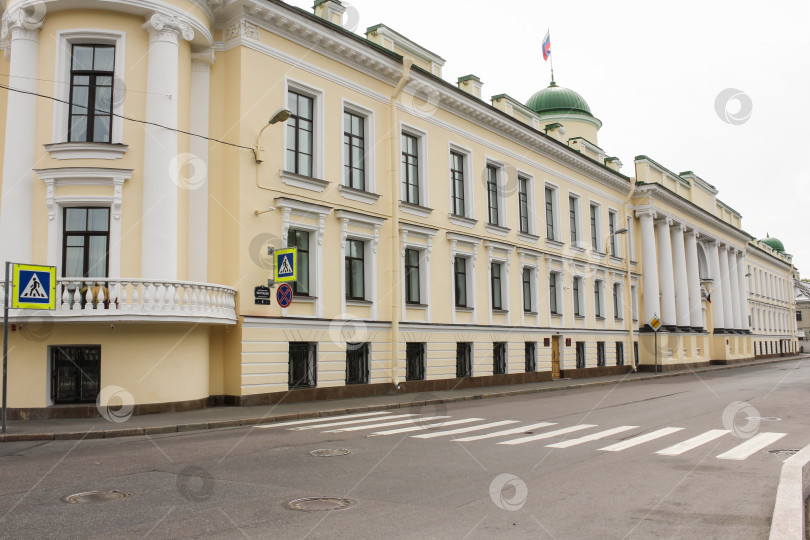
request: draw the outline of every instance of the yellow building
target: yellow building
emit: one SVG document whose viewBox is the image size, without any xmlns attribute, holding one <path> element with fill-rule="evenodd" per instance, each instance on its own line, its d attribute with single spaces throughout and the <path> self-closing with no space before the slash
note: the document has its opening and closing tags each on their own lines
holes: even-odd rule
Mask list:
<svg viewBox="0 0 810 540">
<path fill-rule="evenodd" d="M 2 260 L 57 266 L 57 309 L 52 312 L 11 311 L 9 402 L 13 417 L 95 414 L 95 402 L 115 395 L 136 405 L 135 413 L 191 408 L 220 403 L 251 404 L 534 381 L 648 369 L 657 361 L 665 368 L 738 360 L 796 350 L 791 325 L 758 327 L 761 302 L 780 322 L 792 316 L 793 303 L 784 297 L 793 271 L 789 256 L 762 245 L 741 229 L 741 215 L 715 197 L 718 190 L 691 172 L 675 174 L 646 156 L 637 156 L 631 177 L 597 144 L 601 124 L 580 95 L 553 82 L 523 104 L 502 93 L 485 102 L 480 79 L 470 74 L 453 85 L 441 79 L 444 60 L 385 25 L 373 26 L 362 37 L 339 26 L 345 8 L 338 0 L 318 0 L 312 14 L 275 0 L 68 0 L 36 2 L 9 0 L 2 20 L 8 90 L 0 91 L 0 120 L 4 125 L 0 230 Z M 298 247 L 294 302 L 287 308 L 255 302 L 255 288 L 266 284 L 274 265 L 267 248 Z M 775 283 L 765 297 L 750 278 L 761 272 Z M 663 324 L 656 351 L 646 324 L 656 316 Z"/>
</svg>

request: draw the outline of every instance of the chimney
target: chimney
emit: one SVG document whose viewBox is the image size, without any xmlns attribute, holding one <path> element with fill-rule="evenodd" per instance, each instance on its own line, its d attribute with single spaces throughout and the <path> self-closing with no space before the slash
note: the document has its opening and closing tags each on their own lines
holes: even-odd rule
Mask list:
<svg viewBox="0 0 810 540">
<path fill-rule="evenodd" d="M 319 17 L 339 26 L 342 26 L 342 16 L 346 9 L 339 0 L 315 0 L 314 9 L 314 14 Z"/>
<path fill-rule="evenodd" d="M 553 123 L 545 126 L 545 134 L 561 142 L 565 142 L 564 136 L 566 131 L 562 124 L 558 123 Z"/>
<path fill-rule="evenodd" d="M 618 172 L 621 168 L 623 164 L 618 157 L 607 157 L 605 160 L 605 165 L 610 168 Z"/>
<path fill-rule="evenodd" d="M 459 77 L 457 82 L 459 89 L 474 96 L 480 100 L 482 97 L 482 88 L 483 84 L 477 76 L 471 74 L 465 76 Z"/>
</svg>

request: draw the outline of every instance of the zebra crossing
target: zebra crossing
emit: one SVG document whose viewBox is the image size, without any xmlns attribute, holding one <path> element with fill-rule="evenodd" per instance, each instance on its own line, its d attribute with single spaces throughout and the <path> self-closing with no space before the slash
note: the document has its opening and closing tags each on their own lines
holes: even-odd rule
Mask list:
<svg viewBox="0 0 810 540">
<path fill-rule="evenodd" d="M 502 420 L 490 421 L 477 417 L 451 419 L 450 415 L 422 416 L 416 413 L 393 414 L 390 410 L 355 414 L 331 418 L 315 418 L 254 426 L 259 429 L 285 429 L 291 431 L 318 431 L 331 434 L 338 433 L 367 432 L 366 437 L 381 437 L 395 435 L 403 435 L 418 439 L 444 438 L 457 443 L 468 443 L 485 440 L 489 440 L 499 445 L 512 446 L 541 442 L 544 447 L 561 450 L 590 443 L 641 428 L 640 426 L 624 425 L 600 430 L 597 424 L 578 424 L 562 427 L 557 422 L 539 422 L 520 425 L 520 420 Z M 672 457 L 682 455 L 714 441 L 738 439 L 728 429 L 711 429 L 655 451 L 656 455 Z M 787 433 L 763 432 L 753 436 L 717 455 L 717 459 L 742 461 L 785 437 Z M 673 435 L 685 433 L 685 428 L 672 426 L 654 430 L 596 449 L 600 452 L 619 452 L 644 445 L 659 443 L 666 437 L 671 444 Z M 507 426 L 512 426 L 507 429 L 497 429 Z"/>
</svg>

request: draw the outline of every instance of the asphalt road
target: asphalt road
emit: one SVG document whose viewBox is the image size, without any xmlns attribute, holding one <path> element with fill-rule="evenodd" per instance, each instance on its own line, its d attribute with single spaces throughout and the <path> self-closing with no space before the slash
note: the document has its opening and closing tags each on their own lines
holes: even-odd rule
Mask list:
<svg viewBox="0 0 810 540">
<path fill-rule="evenodd" d="M 771 450 L 796 450 L 810 444 L 807 400 L 810 395 L 810 363 L 801 361 L 646 382 L 312 420 L 297 423 L 125 439 L 10 443 L 0 444 L 0 538 L 134 538 L 138 537 L 279 538 L 489 538 L 767 538 L 781 465 L 788 456 Z M 350 506 L 341 510 L 308 512 L 288 508 L 284 503 L 303 497 L 349 498 Z M 132 495 L 112 502 L 73 504 L 61 500 L 74 493 L 115 490 Z M 309 455 L 316 449 L 342 449 L 351 452 L 334 458 Z"/>
</svg>

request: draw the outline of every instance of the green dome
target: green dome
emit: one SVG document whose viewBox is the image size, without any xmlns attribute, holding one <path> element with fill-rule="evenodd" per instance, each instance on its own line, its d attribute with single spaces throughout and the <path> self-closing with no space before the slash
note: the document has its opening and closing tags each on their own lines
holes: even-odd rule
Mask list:
<svg viewBox="0 0 810 540">
<path fill-rule="evenodd" d="M 593 117 L 589 106 L 582 96 L 572 90 L 559 87 L 553 79 L 548 87 L 536 93 L 526 102 L 526 106 L 533 111 L 541 115 L 546 114 L 559 114 L 569 113 L 582 114 Z"/>
<path fill-rule="evenodd" d="M 785 249 L 784 245 L 779 239 L 770 237 L 766 237 L 765 239 L 761 239 L 760 241 L 765 244 L 771 247 L 775 251 L 779 253 L 784 253 Z"/>
</svg>

